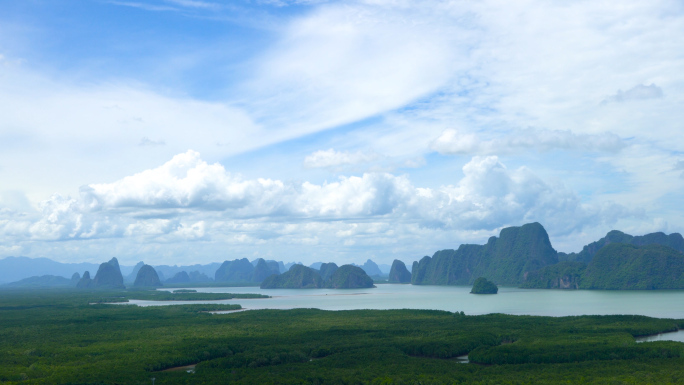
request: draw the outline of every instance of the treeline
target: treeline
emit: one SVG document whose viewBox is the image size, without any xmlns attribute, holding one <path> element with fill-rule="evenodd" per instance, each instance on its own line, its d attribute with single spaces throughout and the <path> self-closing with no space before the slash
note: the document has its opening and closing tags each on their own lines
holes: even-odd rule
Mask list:
<svg viewBox="0 0 684 385">
<path fill-rule="evenodd" d="M 675 330 L 684 326 L 684 320 L 658 319 L 640 316 L 583 316 L 563 318 L 501 315 L 469 316 L 459 312 L 415 310 L 386 310 L 324 311 L 312 309 L 246 311 L 214 315 L 208 311 L 230 309 L 230 305 L 205 305 L 145 307 L 100 304 L 90 305 L 95 298 L 121 296 L 120 292 L 113 293 L 61 291 L 32 293 L 1 291 L 0 296 L 0 382 L 30 384 L 78 383 L 144 384 L 154 377 L 158 384 L 270 383 L 293 384 L 383 384 L 590 383 L 680 383 L 684 378 L 683 344 L 674 342 L 635 343 L 634 337 Z M 194 373 L 162 371 L 184 365 L 196 365 Z M 468 353 L 471 364 L 461 364 L 452 358 Z"/>
</svg>

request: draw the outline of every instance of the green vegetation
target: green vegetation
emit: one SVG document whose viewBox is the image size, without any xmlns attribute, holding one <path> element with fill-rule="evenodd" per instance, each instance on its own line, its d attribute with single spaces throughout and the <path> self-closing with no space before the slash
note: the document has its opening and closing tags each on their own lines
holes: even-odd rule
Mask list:
<svg viewBox="0 0 684 385">
<path fill-rule="evenodd" d="M 612 243 L 600 248 L 588 265 L 581 262 L 572 262 L 568 261 L 545 267 L 529 274 L 526 280 L 520 287 L 525 288 L 595 289 L 610 290 L 641 290 L 664 289 L 684 289 L 684 254 L 667 246 L 656 245 L 636 246 L 619 243 Z"/>
<path fill-rule="evenodd" d="M 395 259 L 392 264 L 389 275 L 388 282 L 393 283 L 411 283 L 411 272 L 408 271 L 404 262 Z"/>
<path fill-rule="evenodd" d="M 554 265 L 550 265 L 533 272 L 530 272 L 525 281 L 520 287 L 525 288 L 558 289 L 580 289 L 580 280 L 586 269 L 587 264 L 579 262 L 564 261 Z"/>
<path fill-rule="evenodd" d="M 328 263 L 322 263 L 319 269 L 319 272 L 323 281 L 327 281 L 338 268 L 337 264 L 333 263 L 335 262 L 332 262 Z"/>
<path fill-rule="evenodd" d="M 475 294 L 498 294 L 498 289 L 497 285 L 483 277 L 480 277 L 475 280 L 472 289 L 470 293 Z"/>
<path fill-rule="evenodd" d="M 581 281 L 580 288 L 587 289 L 633 290 L 638 289 L 684 289 L 684 255 L 678 251 L 668 247 L 659 245 L 651 245 L 639 247 L 625 244 L 610 244 L 600 249 L 586 269 Z"/>
<path fill-rule="evenodd" d="M 343 265 L 336 270 L 331 276 L 329 281 L 325 282 L 325 286 L 329 288 L 338 289 L 365 288 L 370 288 L 374 287 L 373 280 L 362 268 L 351 265 Z"/>
<path fill-rule="evenodd" d="M 491 237 L 486 245 L 462 245 L 456 250 L 444 250 L 436 252 L 432 258 L 426 256 L 413 264 L 411 283 L 427 285 L 468 285 L 473 283 L 476 277 L 485 276 L 503 285 L 518 285 L 522 283 L 526 275 L 545 266 L 558 263 L 557 253 L 551 245 L 547 233 L 540 223 L 531 223 L 518 227 L 510 227 L 502 230 L 499 238 Z"/>
<path fill-rule="evenodd" d="M 559 254 L 559 260 L 566 261 L 575 261 L 582 262 L 586 264 L 590 263 L 593 258 L 600 249 L 612 243 L 622 243 L 637 246 L 660 245 L 669 247 L 684 253 L 684 239 L 680 233 L 674 233 L 667 235 L 661 232 L 647 234 L 642 236 L 634 236 L 615 230 L 611 230 L 604 238 L 585 246 L 581 252 L 577 253 L 564 254 L 564 253 Z"/>
<path fill-rule="evenodd" d="M 318 271 L 314 269 L 301 265 L 292 265 L 289 271 L 279 275 L 273 274 L 264 280 L 261 285 L 261 289 L 290 289 L 294 288 L 303 289 L 310 289 L 321 288 L 323 284 L 323 281 Z"/>
<path fill-rule="evenodd" d="M 312 309 L 247 311 L 222 314 L 206 313 L 232 307 L 228 305 L 204 305 L 140 307 L 128 305 L 89 305 L 100 292 L 55 290 L 47 292 L 0 291 L 0 382 L 10 384 L 149 384 L 153 376 L 158 384 L 455 384 L 671 384 L 684 382 L 684 344 L 673 342 L 636 343 L 633 337 L 674 330 L 684 326 L 684 320 L 655 319 L 641 316 L 589 316 L 556 318 L 497 314 L 474 316 L 441 311 L 395 310 L 323 311 Z M 196 363 L 195 373 L 182 371 L 166 372 L 162 370 Z M 469 353 L 469 361 L 488 365 L 460 364 L 452 358 Z M 115 298 L 121 292 L 103 293 Z"/>
<path fill-rule="evenodd" d="M 318 270 L 301 265 L 295 265 L 291 267 L 289 271 L 279 275 L 271 275 L 262 282 L 261 288 L 268 289 L 304 289 L 327 288 L 341 289 L 354 288 L 369 288 L 374 287 L 372 278 L 370 278 L 362 268 L 351 265 L 344 265 L 338 268 L 335 264 L 322 264 L 325 274 L 330 274 L 329 279 L 324 280 Z"/>
</svg>

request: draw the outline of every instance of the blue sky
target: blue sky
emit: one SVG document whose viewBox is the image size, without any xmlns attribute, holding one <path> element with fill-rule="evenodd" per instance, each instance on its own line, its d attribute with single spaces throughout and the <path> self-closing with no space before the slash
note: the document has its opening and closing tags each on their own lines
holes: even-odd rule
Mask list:
<svg viewBox="0 0 684 385">
<path fill-rule="evenodd" d="M 0 1 L 0 256 L 50 257 L 62 261 L 101 261 L 116 255 L 125 265 L 141 260 L 155 264 L 203 263 L 228 259 L 262 257 L 287 261 L 390 262 L 396 258 L 407 262 L 462 243 L 482 243 L 505 227 L 538 221 L 544 225 L 558 251 L 575 251 L 614 228 L 633 234 L 683 232 L 684 144 L 684 7 L 680 1 L 627 2 L 469 1 L 238 1 L 160 0 L 154 1 Z"/>
</svg>

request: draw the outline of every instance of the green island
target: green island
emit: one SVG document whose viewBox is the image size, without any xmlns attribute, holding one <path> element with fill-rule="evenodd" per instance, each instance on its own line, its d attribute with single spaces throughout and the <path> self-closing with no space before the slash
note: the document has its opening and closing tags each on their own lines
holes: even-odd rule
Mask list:
<svg viewBox="0 0 684 385">
<path fill-rule="evenodd" d="M 498 294 L 498 289 L 497 285 L 483 277 L 480 277 L 475 280 L 472 289 L 470 293 L 475 294 Z"/>
<path fill-rule="evenodd" d="M 240 305 L 190 305 L 141 307 L 130 305 L 92 304 L 96 298 L 122 296 L 121 292 L 2 290 L 0 294 L 0 384 L 150 384 L 153 377 L 157 384 L 570 384 L 578 383 L 613 384 L 674 384 L 684 382 L 684 343 L 665 341 L 637 343 L 634 337 L 678 330 L 684 326 L 684 320 L 662 319 L 628 315 L 555 317 L 517 316 L 498 314 L 472 316 L 457 312 L 422 310 L 379 310 L 325 311 L 313 309 L 277 310 L 258 310 L 219 314 L 208 313 Z M 469 364 L 458 358 L 468 354 Z"/>
</svg>

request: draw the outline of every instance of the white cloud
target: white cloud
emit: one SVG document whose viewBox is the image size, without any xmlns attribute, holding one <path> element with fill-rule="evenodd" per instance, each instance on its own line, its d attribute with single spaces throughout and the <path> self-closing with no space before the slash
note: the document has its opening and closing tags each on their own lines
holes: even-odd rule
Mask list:
<svg viewBox="0 0 684 385">
<path fill-rule="evenodd" d="M 442 154 L 460 155 L 469 154 L 477 154 L 481 155 L 515 153 L 521 151 L 533 150 L 537 151 L 568 150 L 587 152 L 617 152 L 627 145 L 616 135 L 608 132 L 600 134 L 575 134 L 570 131 L 530 129 L 517 130 L 507 135 L 500 135 L 497 139 L 485 140 L 479 139 L 477 135 L 469 133 L 461 133 L 453 129 L 447 129 L 436 139 L 431 144 L 431 149 Z"/>
<path fill-rule="evenodd" d="M 457 231 L 492 231 L 503 226 L 539 221 L 549 226 L 549 231 L 562 234 L 578 230 L 591 224 L 610 222 L 636 213 L 614 204 L 593 206 L 582 203 L 578 196 L 563 186 L 546 183 L 525 167 L 509 171 L 495 156 L 475 157 L 463 167 L 464 178 L 439 188 L 415 187 L 408 178 L 387 173 L 367 173 L 360 176 L 341 177 L 337 182 L 318 184 L 261 179 L 246 180 L 227 172 L 222 165 L 205 163 L 197 152 L 189 151 L 175 157 L 164 165 L 106 184 L 94 184 L 83 187 L 78 198 L 66 198 L 56 195 L 40 204 L 41 216 L 28 225 L 28 236 L 35 241 L 63 241 L 86 239 L 128 238 L 167 243 L 196 240 L 261 244 L 277 242 L 330 245 L 352 237 L 356 245 L 376 245 L 402 241 L 400 235 L 411 238 L 422 229 Z M 10 219 L 4 222 L 4 231 L 8 231 Z"/>
<path fill-rule="evenodd" d="M 619 102 L 624 102 L 626 101 L 637 100 L 658 99 L 663 97 L 663 93 L 662 89 L 654 84 L 648 86 L 642 85 L 638 85 L 626 91 L 619 90 L 616 94 L 609 97 L 605 99 L 602 103 Z"/>
<path fill-rule="evenodd" d="M 351 165 L 375 161 L 381 157 L 377 154 L 372 152 L 366 152 L 358 151 L 354 152 L 342 151 L 337 151 L 331 148 L 327 150 L 319 150 L 307 156 L 304 161 L 304 166 L 308 168 L 319 168 L 334 167 L 344 165 Z"/>
</svg>

